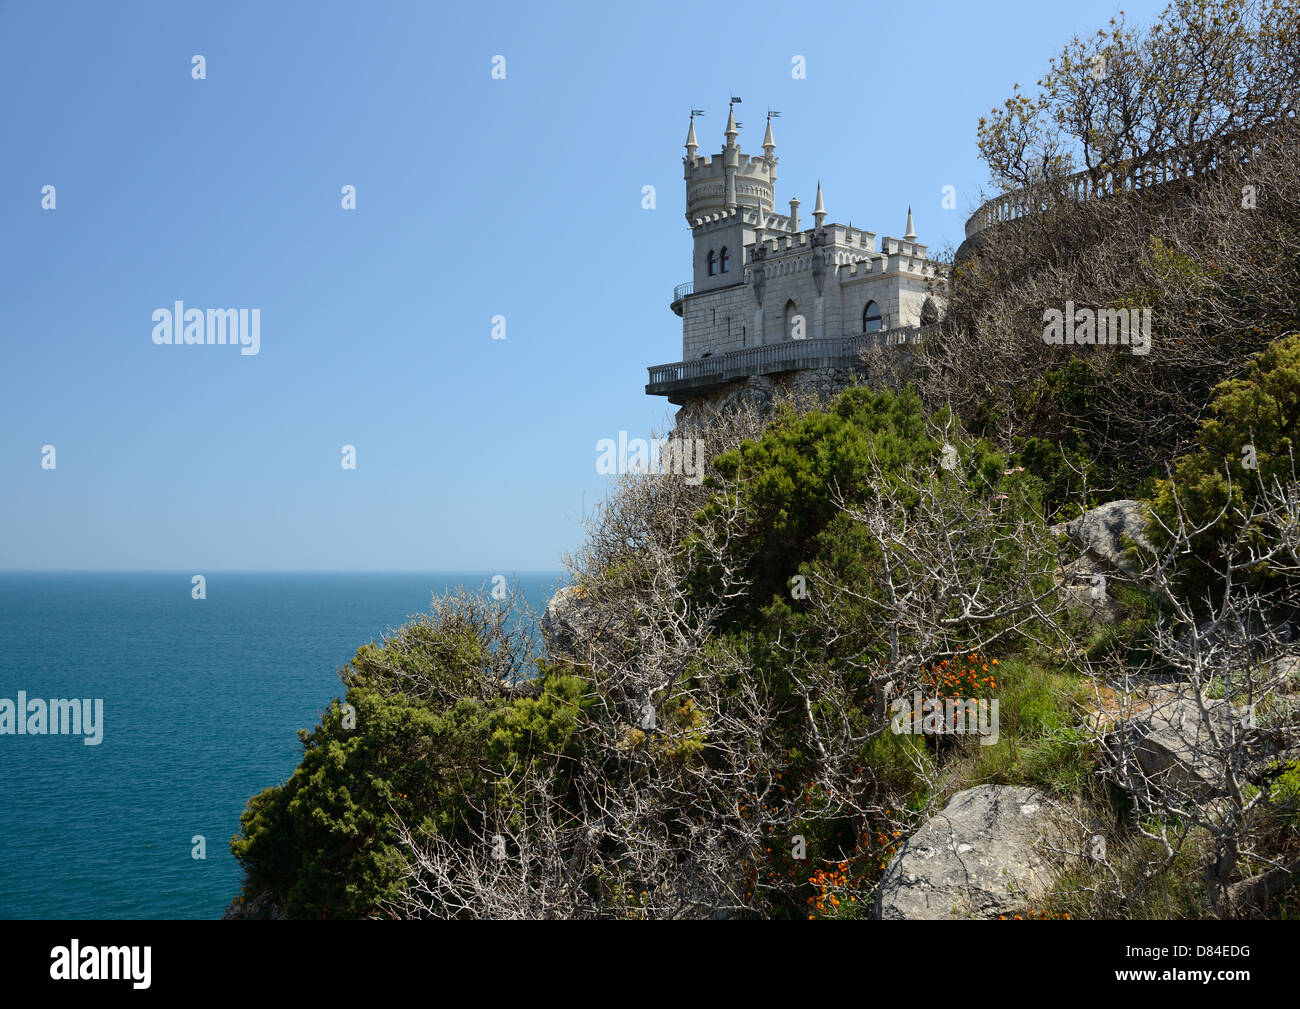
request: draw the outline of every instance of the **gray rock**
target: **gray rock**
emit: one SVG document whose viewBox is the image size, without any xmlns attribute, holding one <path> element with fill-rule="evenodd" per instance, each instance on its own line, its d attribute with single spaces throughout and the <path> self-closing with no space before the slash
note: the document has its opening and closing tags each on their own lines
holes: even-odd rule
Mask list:
<svg viewBox="0 0 1300 1009">
<path fill-rule="evenodd" d="M 1112 593 L 1119 584 L 1132 581 L 1138 567 L 1126 556 L 1129 539 L 1147 549 L 1152 547 L 1146 535 L 1147 510 L 1142 503 L 1134 500 L 1117 500 L 1095 508 L 1068 522 L 1051 527 L 1051 532 L 1065 538 L 1076 553 L 1056 568 L 1055 577 L 1061 597 L 1069 608 L 1083 611 L 1088 618 L 1101 623 L 1115 623 L 1123 619 L 1126 611 Z"/>
<path fill-rule="evenodd" d="M 889 864 L 879 886 L 875 915 L 884 920 L 986 918 L 1017 911 L 1045 893 L 1056 873 L 1045 846 L 1060 843 L 1062 835 L 1048 798 L 1033 788 L 993 785 L 983 785 L 954 794 L 945 809 L 921 826 Z"/>
<path fill-rule="evenodd" d="M 577 659 L 582 649 L 580 643 L 588 630 L 589 616 L 584 611 L 581 598 L 575 586 L 563 586 L 551 597 L 539 620 L 539 627 L 549 652 L 553 658 Z"/>
<path fill-rule="evenodd" d="M 1129 574 L 1136 574 L 1136 568 L 1126 557 L 1126 537 L 1148 550 L 1152 546 L 1146 535 L 1148 513 L 1144 504 L 1135 500 L 1121 499 L 1099 506 L 1068 522 L 1052 527 L 1052 532 L 1065 535 L 1074 545 L 1087 554 Z"/>
<path fill-rule="evenodd" d="M 1269 677 L 1277 682 L 1279 691 L 1283 693 L 1289 693 L 1300 692 L 1300 654 L 1283 654 L 1273 659 L 1270 665 Z"/>
<path fill-rule="evenodd" d="M 1160 688 L 1149 707 L 1142 710 L 1120 730 L 1128 734 L 1131 751 L 1143 773 L 1159 787 L 1188 793 L 1201 798 L 1208 798 L 1223 792 L 1223 771 L 1221 751 L 1226 748 L 1232 731 L 1233 711 L 1225 700 L 1208 700 L 1204 702 L 1206 713 L 1202 716 L 1195 689 L 1186 683 Z"/>
<path fill-rule="evenodd" d="M 1114 573 L 1112 568 L 1103 561 L 1084 555 L 1076 560 L 1058 567 L 1055 576 L 1059 592 L 1066 605 L 1072 609 L 1083 611 L 1088 618 L 1101 623 L 1116 623 L 1123 619 L 1126 610 L 1112 593 Z"/>
</svg>

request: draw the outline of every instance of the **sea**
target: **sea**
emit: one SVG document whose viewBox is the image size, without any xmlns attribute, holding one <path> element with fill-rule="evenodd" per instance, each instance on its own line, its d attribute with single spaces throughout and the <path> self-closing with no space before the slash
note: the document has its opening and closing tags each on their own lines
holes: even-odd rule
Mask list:
<svg viewBox="0 0 1300 1009">
<path fill-rule="evenodd" d="M 362 644 L 378 640 L 430 606 L 432 596 L 460 587 L 491 594 L 494 573 L 464 572 L 427 574 L 207 573 L 203 599 L 195 599 L 190 573 L 0 573 L 0 699 L 102 698 L 102 742 L 86 746 L 83 735 L 0 735 L 0 919 L 212 919 L 221 917 L 241 887 L 241 873 L 228 848 L 249 797 L 290 777 L 302 754 L 296 730 L 315 726 L 321 711 L 343 693 L 337 673 Z M 564 578 L 559 571 L 507 575 L 533 609 L 540 609 Z"/>
</svg>

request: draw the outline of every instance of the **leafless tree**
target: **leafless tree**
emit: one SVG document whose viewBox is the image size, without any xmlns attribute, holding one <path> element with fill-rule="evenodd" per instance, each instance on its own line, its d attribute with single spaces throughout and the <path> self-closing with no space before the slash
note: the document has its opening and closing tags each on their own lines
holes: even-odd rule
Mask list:
<svg viewBox="0 0 1300 1009">
<path fill-rule="evenodd" d="M 1194 537 L 1219 521 L 1222 514 L 1197 527 L 1180 505 L 1174 522 L 1164 523 L 1169 547 L 1149 556 L 1140 580 L 1161 603 L 1162 617 L 1153 628 L 1150 647 L 1157 661 L 1142 669 L 1123 668 L 1119 675 L 1096 669 L 1096 684 L 1111 684 L 1117 701 L 1097 726 L 1107 772 L 1135 801 L 1131 827 L 1156 845 L 1161 855 L 1144 868 L 1147 879 L 1167 871 L 1188 846 L 1203 856 L 1204 883 L 1213 913 L 1224 918 L 1261 910 L 1291 883 L 1300 866 L 1300 852 L 1280 816 L 1297 814 L 1276 796 L 1270 782 L 1300 756 L 1300 713 L 1286 693 L 1294 688 L 1293 667 L 1300 650 L 1281 614 L 1294 615 L 1296 576 L 1300 571 L 1300 483 L 1263 485 L 1250 506 L 1232 517 L 1236 532 L 1223 546 L 1222 579 L 1206 612 L 1180 591 L 1177 565 Z M 1246 575 L 1258 575 L 1262 567 L 1287 577 L 1280 588 L 1260 589 Z M 1256 532 L 1262 526 L 1276 533 L 1262 543 Z"/>
</svg>

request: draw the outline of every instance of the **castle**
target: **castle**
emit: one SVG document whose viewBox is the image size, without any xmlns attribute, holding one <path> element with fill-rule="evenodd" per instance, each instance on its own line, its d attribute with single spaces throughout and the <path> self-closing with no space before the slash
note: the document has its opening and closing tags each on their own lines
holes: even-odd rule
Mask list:
<svg viewBox="0 0 1300 1009">
<path fill-rule="evenodd" d="M 646 393 L 667 396 L 671 403 L 693 407 L 721 402 L 739 392 L 764 397 L 779 387 L 811 389 L 827 395 L 849 384 L 859 373 L 862 349 L 919 342 L 940 316 L 943 264 L 928 258 L 926 246 L 917 242 L 910 207 L 903 238 L 881 237 L 863 229 L 828 222 L 819 181 L 811 228 L 801 228 L 798 198 L 789 200 L 789 214 L 776 213 L 775 190 L 778 164 L 769 113 L 761 156 L 742 153 L 733 109 L 729 107 L 724 146 L 719 154 L 700 156 L 692 111 L 685 147 L 686 218 L 693 235 L 693 279 L 675 289 L 671 309 L 683 319 L 682 361 L 650 368 Z"/>
</svg>

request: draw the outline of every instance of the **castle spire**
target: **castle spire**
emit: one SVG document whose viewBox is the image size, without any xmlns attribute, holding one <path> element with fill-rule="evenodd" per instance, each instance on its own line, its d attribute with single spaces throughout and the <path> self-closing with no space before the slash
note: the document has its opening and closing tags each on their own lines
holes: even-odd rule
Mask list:
<svg viewBox="0 0 1300 1009">
<path fill-rule="evenodd" d="M 735 138 L 738 134 L 738 130 L 734 118 L 734 105 L 729 104 L 729 108 L 728 119 L 725 131 L 727 139 L 727 147 L 731 147 L 735 146 Z"/>
<path fill-rule="evenodd" d="M 765 157 L 770 160 L 772 158 L 775 147 L 771 125 L 771 112 L 768 115 L 765 135 L 762 146 L 765 152 Z"/>
<path fill-rule="evenodd" d="M 824 220 L 826 216 L 826 211 L 824 206 L 822 190 L 820 180 L 818 180 L 815 206 L 813 213 L 815 219 L 817 232 L 821 232 L 823 229 Z"/>
<path fill-rule="evenodd" d="M 917 237 L 914 227 L 912 209 L 909 204 L 907 219 L 906 232 L 902 239 L 908 241 L 915 241 Z"/>
<path fill-rule="evenodd" d="M 690 122 L 687 139 L 685 145 L 688 159 L 692 161 L 696 160 L 696 152 L 699 146 L 694 128 L 694 111 L 692 111 L 690 118 Z"/>
</svg>

